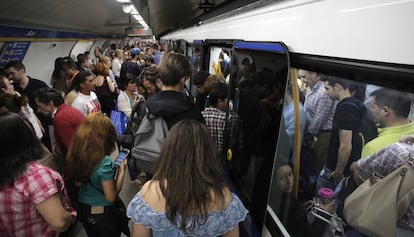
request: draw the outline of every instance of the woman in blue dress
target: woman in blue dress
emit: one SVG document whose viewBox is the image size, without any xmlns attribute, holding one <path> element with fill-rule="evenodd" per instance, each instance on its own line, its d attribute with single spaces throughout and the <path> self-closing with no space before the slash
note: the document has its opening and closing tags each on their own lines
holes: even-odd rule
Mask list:
<svg viewBox="0 0 414 237">
<path fill-rule="evenodd" d="M 194 120 L 184 120 L 174 125 L 164 143 L 153 179 L 147 182 L 129 204 L 127 214 L 134 223 L 133 228 L 133 236 L 173 237 L 186 236 L 229 236 L 239 236 L 239 230 L 238 223 L 245 219 L 247 211 L 238 197 L 230 191 L 225 182 L 221 163 L 217 155 L 217 149 L 208 129 L 204 124 Z"/>
</svg>

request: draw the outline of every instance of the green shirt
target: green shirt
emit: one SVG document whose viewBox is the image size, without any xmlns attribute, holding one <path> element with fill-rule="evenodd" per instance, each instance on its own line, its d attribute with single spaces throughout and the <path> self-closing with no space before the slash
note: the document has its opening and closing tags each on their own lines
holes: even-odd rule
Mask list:
<svg viewBox="0 0 414 237">
<path fill-rule="evenodd" d="M 80 202 L 92 206 L 107 206 L 114 204 L 109 202 L 105 199 L 103 192 L 102 181 L 114 180 L 115 170 L 113 167 L 112 161 L 109 156 L 105 156 L 100 165 L 92 171 L 89 182 L 83 183 L 80 189 L 78 200 Z M 91 181 L 93 184 L 92 186 Z"/>
<path fill-rule="evenodd" d="M 414 134 L 414 123 L 410 122 L 409 123 L 405 125 L 395 126 L 379 129 L 379 133 L 377 137 L 369 142 L 363 147 L 362 151 L 361 158 L 365 158 L 386 147 L 390 145 L 399 141 L 401 135 L 410 134 Z"/>
</svg>

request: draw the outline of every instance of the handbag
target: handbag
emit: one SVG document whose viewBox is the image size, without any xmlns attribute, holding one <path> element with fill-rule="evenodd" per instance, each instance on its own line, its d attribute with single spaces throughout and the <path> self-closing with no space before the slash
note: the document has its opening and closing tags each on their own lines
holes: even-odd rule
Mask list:
<svg viewBox="0 0 414 237">
<path fill-rule="evenodd" d="M 344 217 L 348 224 L 357 230 L 369 236 L 382 237 L 396 236 L 397 221 L 405 215 L 410 204 L 414 199 L 414 173 L 413 158 L 409 158 L 407 164 L 401 166 L 392 172 L 381 178 L 374 174 L 363 183 L 345 199 L 344 212 Z"/>
<path fill-rule="evenodd" d="M 128 118 L 124 112 L 118 110 L 117 105 L 117 100 L 116 102 L 115 109 L 111 111 L 110 118 L 114 125 L 116 129 L 117 135 L 122 135 L 126 133 L 126 130 L 128 122 Z"/>
</svg>

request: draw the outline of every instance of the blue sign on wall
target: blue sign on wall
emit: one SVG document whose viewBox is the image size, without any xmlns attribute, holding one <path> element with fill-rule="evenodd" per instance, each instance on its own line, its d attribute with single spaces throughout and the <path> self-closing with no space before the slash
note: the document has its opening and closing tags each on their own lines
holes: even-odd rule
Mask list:
<svg viewBox="0 0 414 237">
<path fill-rule="evenodd" d="M 0 65 L 5 65 L 7 62 L 15 60 L 22 61 L 23 61 L 25 55 L 30 45 L 30 42 L 8 42 L 7 45 L 6 49 L 3 54 L 1 58 Z"/>
</svg>

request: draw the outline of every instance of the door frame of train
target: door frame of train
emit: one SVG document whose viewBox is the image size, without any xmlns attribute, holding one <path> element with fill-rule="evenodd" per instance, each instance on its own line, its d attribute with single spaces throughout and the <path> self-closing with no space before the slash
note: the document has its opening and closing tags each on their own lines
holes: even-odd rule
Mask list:
<svg viewBox="0 0 414 237">
<path fill-rule="evenodd" d="M 285 85 L 290 77 L 290 64 L 289 51 L 286 45 L 282 42 L 264 42 L 242 41 L 236 41 L 233 46 L 233 50 L 231 62 L 231 76 L 229 86 L 231 88 L 235 87 L 237 70 L 238 70 L 240 61 L 238 57 L 239 52 L 248 52 L 252 58 L 257 57 L 256 58 L 263 54 L 269 55 L 276 54 L 278 55 L 278 60 L 280 60 L 280 55 L 285 55 L 285 59 L 281 59 L 287 63 L 279 69 L 286 70 L 286 77 L 283 77 L 282 85 Z M 264 184 L 265 188 L 264 189 L 265 197 L 259 198 L 260 208 L 260 216 L 251 218 L 260 222 L 255 224 L 256 230 L 249 230 L 250 236 L 259 236 L 264 233 L 265 225 L 270 217 L 267 208 L 269 201 L 271 188 L 270 188 L 273 182 L 274 171 L 276 162 L 276 158 L 282 148 L 286 146 L 279 141 L 280 139 L 288 141 L 281 132 L 284 128 L 282 114 L 280 114 L 280 119 L 279 130 L 276 140 L 275 148 L 272 161 L 268 168 L 269 168 L 268 172 L 263 174 L 267 180 Z M 280 233 L 286 234 L 287 232 L 285 228 L 281 223 L 279 219 L 273 221 Z M 229 99 L 232 92 L 229 89 Z M 251 199 L 255 199 L 253 194 Z M 239 102 L 235 101 L 235 105 Z M 250 224 L 250 228 L 254 226 Z M 284 93 L 285 88 L 283 88 L 283 93 Z M 284 94 L 281 96 L 284 97 Z"/>
</svg>

